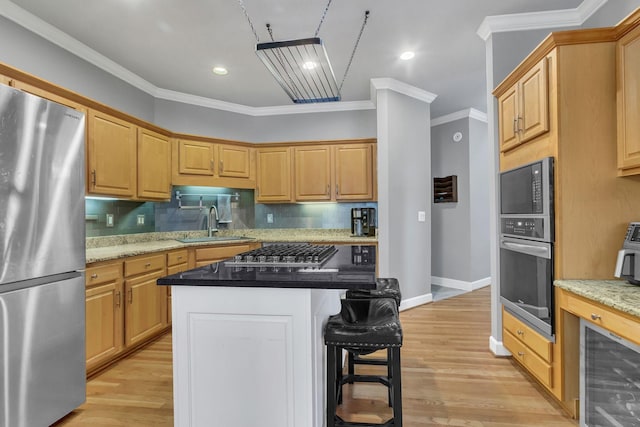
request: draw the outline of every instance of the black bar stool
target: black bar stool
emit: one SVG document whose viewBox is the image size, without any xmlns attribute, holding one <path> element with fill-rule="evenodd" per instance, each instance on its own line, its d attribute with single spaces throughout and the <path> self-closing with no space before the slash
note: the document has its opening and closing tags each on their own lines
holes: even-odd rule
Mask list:
<svg viewBox="0 0 640 427">
<path fill-rule="evenodd" d="M 398 307 L 401 305 L 401 293 L 398 279 L 394 278 L 376 278 L 376 289 L 365 289 L 348 290 L 346 293 L 346 298 L 391 298 L 395 300 Z M 347 356 L 348 370 L 349 375 L 355 375 L 355 365 L 359 364 L 364 365 L 368 365 L 387 366 L 389 370 L 388 359 L 388 354 L 386 358 L 361 358 L 359 354 L 348 352 Z M 391 396 L 389 396 L 389 401 L 391 400 Z"/>
<path fill-rule="evenodd" d="M 393 417 L 379 426 L 402 426 L 401 373 L 400 349 L 403 338 L 396 301 L 389 298 L 371 298 L 367 299 L 341 299 L 341 314 L 330 316 L 324 330 L 324 337 L 327 348 L 327 427 L 372 425 L 366 424 L 346 422 L 336 414 L 337 406 L 342 402 L 342 387 L 345 383 L 356 382 L 378 382 L 388 387 L 390 400 L 389 404 L 393 409 Z M 388 349 L 388 369 L 387 376 L 342 374 L 342 349 L 355 354 L 369 353 L 382 349 Z"/>
</svg>

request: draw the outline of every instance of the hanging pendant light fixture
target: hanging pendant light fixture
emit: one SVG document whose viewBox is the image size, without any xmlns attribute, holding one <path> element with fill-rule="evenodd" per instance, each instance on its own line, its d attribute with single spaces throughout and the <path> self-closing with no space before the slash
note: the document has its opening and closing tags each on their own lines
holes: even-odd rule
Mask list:
<svg viewBox="0 0 640 427">
<path fill-rule="evenodd" d="M 272 42 L 260 43 L 258 37 L 242 1 L 238 0 L 256 38 L 256 54 L 294 103 L 301 104 L 340 101 L 341 97 L 340 91 L 350 67 L 369 15 L 369 11 L 366 11 L 363 23 L 341 83 L 338 85 L 324 45 L 318 34 L 323 23 L 332 0 L 329 0 L 315 34 L 312 38 L 283 41 L 275 41 L 270 23 L 266 25 Z"/>
</svg>

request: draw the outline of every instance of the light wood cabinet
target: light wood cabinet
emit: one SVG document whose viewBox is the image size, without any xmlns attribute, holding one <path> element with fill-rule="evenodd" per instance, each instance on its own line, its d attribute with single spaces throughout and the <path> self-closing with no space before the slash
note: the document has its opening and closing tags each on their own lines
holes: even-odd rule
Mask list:
<svg viewBox="0 0 640 427">
<path fill-rule="evenodd" d="M 137 192 L 138 198 L 147 199 L 171 199 L 171 147 L 169 138 L 165 136 L 144 128 L 138 128 L 137 153 L 137 173 L 138 177 L 137 188 Z"/>
<path fill-rule="evenodd" d="M 124 264 L 125 278 L 125 346 L 133 346 L 147 340 L 165 329 L 167 325 L 167 301 L 166 288 L 157 286 L 156 280 L 165 275 L 165 254 L 136 257 L 125 260 Z"/>
<path fill-rule="evenodd" d="M 123 120 L 92 109 L 88 113 L 88 130 L 87 163 L 88 174 L 87 193 L 92 194 L 115 196 L 134 197 L 136 193 L 137 147 L 137 130 L 136 126 Z"/>
<path fill-rule="evenodd" d="M 546 133 L 549 129 L 548 73 L 547 58 L 543 59 L 524 74 L 520 80 L 498 97 L 499 115 L 499 138 L 501 151 L 507 151 L 523 143 Z"/>
<path fill-rule="evenodd" d="M 85 277 L 86 287 L 86 368 L 89 373 L 120 354 L 123 348 L 123 295 L 122 262 L 115 262 L 87 268 Z"/>
<path fill-rule="evenodd" d="M 522 365 L 544 384 L 551 392 L 553 389 L 552 346 L 553 344 L 508 312 L 504 308 L 502 313 L 503 323 L 503 342 L 505 346 L 513 355 L 515 360 Z"/>
<path fill-rule="evenodd" d="M 240 143 L 219 143 L 207 138 L 196 139 L 178 138 L 173 141 L 172 176 L 172 184 L 177 185 L 189 185 L 212 186 L 235 188 L 255 188 L 255 150 L 250 144 Z"/>
<path fill-rule="evenodd" d="M 271 148 L 257 148 L 257 181 L 255 195 L 256 202 L 260 203 L 279 202 L 290 202 L 293 200 L 292 187 L 292 159 L 291 157 L 292 147 L 273 147 Z"/>
<path fill-rule="evenodd" d="M 258 248 L 261 245 L 258 243 L 248 243 L 243 244 L 224 246 L 216 246 L 200 248 L 195 248 L 195 266 L 199 267 L 225 260 L 232 257 L 237 254 Z"/>
<path fill-rule="evenodd" d="M 294 147 L 294 176 L 295 200 L 300 201 L 325 201 L 332 200 L 333 176 L 332 177 L 333 165 L 332 151 L 331 146 L 305 146 L 305 147 Z"/>
<path fill-rule="evenodd" d="M 640 24 L 622 37 L 617 43 L 617 133 L 618 163 L 619 175 L 635 175 L 640 174 L 640 126 L 637 125 L 640 121 Z"/>
<path fill-rule="evenodd" d="M 222 177 L 249 178 L 251 173 L 250 167 L 251 149 L 245 146 L 238 146 L 222 144 L 217 145 L 218 157 L 218 175 Z"/>
<path fill-rule="evenodd" d="M 373 149 L 373 144 L 350 144 L 348 145 L 339 145 L 334 147 L 335 158 L 334 162 L 335 166 L 335 199 L 338 201 L 357 200 L 373 200 L 374 196 Z"/>
<path fill-rule="evenodd" d="M 178 250 L 167 253 L 167 275 L 173 275 L 187 270 L 190 268 L 189 263 L 188 250 L 182 249 L 183 250 Z M 167 299 L 167 323 L 172 324 L 172 302 L 171 287 L 166 285 Z"/>
<path fill-rule="evenodd" d="M 374 149 L 373 144 L 366 143 L 362 144 L 341 144 L 294 147 L 294 173 L 295 201 L 365 201 L 374 200 L 375 196 L 374 185 L 375 176 L 374 171 Z"/>
<path fill-rule="evenodd" d="M 0 83 L 3 84 L 11 86 L 12 79 L 6 76 L 2 75 L 0 75 Z"/>
<path fill-rule="evenodd" d="M 53 101 L 66 106 L 82 112 L 87 113 L 87 108 L 80 104 L 58 95 L 52 93 L 40 88 L 26 83 L 19 80 L 12 80 L 11 86 L 21 90 L 48 100 Z"/>
</svg>

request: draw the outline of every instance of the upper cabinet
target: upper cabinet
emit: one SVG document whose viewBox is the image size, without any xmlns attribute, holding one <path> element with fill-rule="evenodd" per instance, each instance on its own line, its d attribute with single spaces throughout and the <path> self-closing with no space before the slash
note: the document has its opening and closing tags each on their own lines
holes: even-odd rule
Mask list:
<svg viewBox="0 0 640 427">
<path fill-rule="evenodd" d="M 500 148 L 502 152 L 507 151 L 525 142 L 533 139 L 549 131 L 548 65 L 547 58 L 543 58 L 525 74 L 513 85 L 508 88 L 498 97 L 499 113 L 499 130 Z"/>
<path fill-rule="evenodd" d="M 6 76 L 2 75 L 0 75 L 0 83 L 3 84 L 7 85 L 11 85 L 11 83 L 12 79 Z"/>
<path fill-rule="evenodd" d="M 91 194 L 131 197 L 136 196 L 137 130 L 136 126 L 123 120 L 95 110 L 89 110 L 88 117 L 88 133 L 87 156 L 88 181 L 87 192 Z"/>
<path fill-rule="evenodd" d="M 290 147 L 257 148 L 257 181 L 255 195 L 255 201 L 259 203 L 280 202 L 278 203 L 290 202 L 293 200 L 292 187 L 292 160 L 291 153 L 293 149 Z"/>
<path fill-rule="evenodd" d="M 255 175 L 255 150 L 250 144 L 242 143 L 218 143 L 208 138 L 191 139 L 187 138 L 179 138 L 173 141 L 172 171 L 172 183 L 176 185 L 192 185 L 255 189 L 256 180 Z"/>
<path fill-rule="evenodd" d="M 137 174 L 138 178 L 137 187 L 137 192 L 138 198 L 145 199 L 159 199 L 163 200 L 171 198 L 171 150 L 170 141 L 168 137 L 144 128 L 138 128 L 137 155 Z"/>
<path fill-rule="evenodd" d="M 640 24 L 622 37 L 617 43 L 617 131 L 618 163 L 619 175 L 635 175 L 640 174 L 640 126 L 637 125 L 640 121 Z"/>
<path fill-rule="evenodd" d="M 294 147 L 294 192 L 296 201 L 368 201 L 375 200 L 375 168 L 374 143 L 353 143 L 348 144 L 314 145 Z"/>
</svg>

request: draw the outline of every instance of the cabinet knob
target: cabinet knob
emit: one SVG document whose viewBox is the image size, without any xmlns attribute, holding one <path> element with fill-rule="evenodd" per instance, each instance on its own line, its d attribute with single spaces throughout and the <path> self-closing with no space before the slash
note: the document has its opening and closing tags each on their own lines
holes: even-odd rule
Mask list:
<svg viewBox="0 0 640 427">
<path fill-rule="evenodd" d="M 146 263 L 145 266 L 145 268 L 149 268 L 151 265 L 151 263 Z"/>
<path fill-rule="evenodd" d="M 92 178 L 92 182 L 91 182 L 94 187 L 96 186 L 96 171 L 95 169 L 91 171 Z"/>
<path fill-rule="evenodd" d="M 525 333 L 521 330 L 517 330 L 517 334 L 519 335 L 523 335 Z"/>
<path fill-rule="evenodd" d="M 94 273 L 91 275 L 91 279 L 96 279 L 98 278 L 98 274 Z"/>
<path fill-rule="evenodd" d="M 524 352 L 518 352 L 518 356 L 522 357 L 526 354 Z"/>
<path fill-rule="evenodd" d="M 596 320 L 600 320 L 601 318 L 602 317 L 598 314 L 592 313 L 591 315 L 591 319 L 595 321 Z"/>
<path fill-rule="evenodd" d="M 120 307 L 121 305 L 121 293 L 122 292 L 118 291 L 116 293 L 116 307 Z"/>
<path fill-rule="evenodd" d="M 224 170 L 224 165 L 223 160 L 220 160 L 219 163 L 220 172 L 222 173 Z"/>
<path fill-rule="evenodd" d="M 327 188 L 327 196 L 330 196 L 330 186 L 328 183 Z"/>
</svg>

